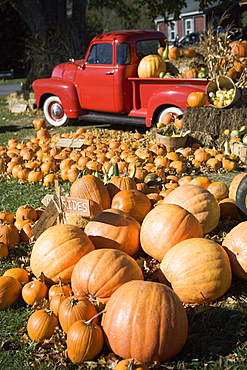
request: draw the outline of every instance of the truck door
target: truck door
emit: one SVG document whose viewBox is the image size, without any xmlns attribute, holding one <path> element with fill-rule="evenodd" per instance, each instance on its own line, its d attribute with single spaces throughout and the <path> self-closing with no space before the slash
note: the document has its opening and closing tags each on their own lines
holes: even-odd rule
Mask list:
<svg viewBox="0 0 247 370">
<path fill-rule="evenodd" d="M 100 43 L 96 44 L 93 44 L 84 65 L 82 69 L 77 71 L 77 78 L 78 92 L 81 105 L 83 109 L 99 111 L 115 112 L 114 101 L 114 76 L 113 53 L 113 47 L 111 43 Z"/>
</svg>

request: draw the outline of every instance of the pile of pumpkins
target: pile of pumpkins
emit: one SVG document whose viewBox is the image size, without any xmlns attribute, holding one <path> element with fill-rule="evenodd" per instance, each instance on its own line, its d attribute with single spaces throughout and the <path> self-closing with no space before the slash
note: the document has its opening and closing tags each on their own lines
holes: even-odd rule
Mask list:
<svg viewBox="0 0 247 370">
<path fill-rule="evenodd" d="M 207 69 L 206 62 L 199 62 L 200 66 L 196 68 L 185 68 L 184 72 L 179 71 L 175 75 L 169 71 L 167 62 L 173 63 L 182 59 L 180 58 L 191 60 L 195 59 L 198 55 L 196 50 L 192 48 L 187 48 L 182 51 L 176 46 L 169 47 L 167 40 L 165 42 L 165 47 L 159 47 L 157 50 L 157 54 L 151 54 L 142 58 L 138 66 L 138 76 L 141 78 L 155 78 L 160 77 L 171 78 L 175 77 L 192 79 L 190 78 L 208 78 L 206 70 Z M 246 66 L 247 60 L 247 41 L 234 41 L 229 44 L 229 50 L 225 58 L 221 58 L 220 64 L 221 62 L 222 73 L 230 78 L 234 81 L 237 81 L 241 76 Z M 230 64 L 226 71 L 224 71 L 225 64 Z"/>
<path fill-rule="evenodd" d="M 27 142 L 20 142 L 16 139 L 10 139 L 6 146 L 0 146 L 0 171 L 2 175 L 10 176 L 22 182 L 38 182 L 44 186 L 53 186 L 56 179 L 73 183 L 81 173 L 96 174 L 107 182 L 107 174 L 111 174 L 113 165 L 117 163 L 121 177 L 131 174 L 135 168 L 134 178 L 140 182 L 150 173 L 160 176 L 164 185 L 169 182 L 169 174 L 185 174 L 203 168 L 213 171 L 221 169 L 228 171 L 235 170 L 239 165 L 239 158 L 223 151 L 205 147 L 201 147 L 199 143 L 193 144 L 189 147 L 175 149 L 157 143 L 150 130 L 144 134 L 128 132 L 114 131 L 96 129 L 91 131 L 81 127 L 74 132 L 50 135 L 49 131 L 44 126 L 37 129 L 35 137 Z M 80 139 L 84 141 L 83 146 L 79 149 L 74 149 L 70 147 L 60 147 L 56 144 L 60 138 L 73 139 Z M 162 125 L 169 126 L 171 122 L 179 136 L 183 131 L 182 117 L 172 122 L 173 117 L 168 113 L 163 118 Z M 190 97 L 190 104 L 198 104 L 198 99 L 202 104 L 205 98 L 200 96 L 196 93 L 192 93 Z M 38 125 L 44 124 L 44 119 L 36 119 L 33 124 Z"/>
<path fill-rule="evenodd" d="M 247 280 L 246 248 L 246 221 L 241 221 L 232 211 L 237 208 L 234 199 L 240 182 L 247 173 L 242 173 L 234 177 L 228 189 L 224 188 L 226 200 L 229 194 L 232 198 L 228 200 L 228 217 L 237 218 L 237 224 L 227 233 L 222 245 L 205 236 L 216 228 L 223 213 L 218 200 L 210 191 L 210 180 L 206 178 L 197 178 L 197 182 L 182 183 L 177 186 L 159 202 L 154 205 L 146 195 L 133 186 L 133 181 L 114 176 L 108 186 L 100 179 L 92 174 L 86 175 L 76 180 L 70 187 L 71 196 L 90 200 L 98 205 L 98 211 L 89 219 L 84 229 L 72 223 L 58 223 L 48 228 L 33 242 L 29 267 L 8 269 L 0 278 L 0 310 L 12 305 L 20 298 L 33 309 L 27 323 L 27 332 L 31 340 L 39 343 L 52 337 L 58 327 L 65 334 L 68 357 L 74 363 L 79 364 L 96 358 L 106 344 L 112 352 L 130 362 L 137 361 L 141 362 L 146 370 L 147 364 L 169 360 L 178 354 L 185 345 L 188 335 L 188 320 L 184 304 L 202 304 L 212 302 L 221 297 L 227 292 L 231 285 L 233 273 L 242 279 Z M 8 250 L 18 247 L 19 239 L 11 240 L 15 222 L 29 220 L 31 224 L 38 219 L 37 210 L 30 206 L 21 206 L 14 215 L 6 211 L 1 214 L 2 224 L 0 228 L 1 242 L 6 244 Z M 157 262 L 157 279 L 150 280 L 145 277 L 145 261 L 149 257 Z M 223 187 L 222 183 L 214 184 Z"/>
</svg>

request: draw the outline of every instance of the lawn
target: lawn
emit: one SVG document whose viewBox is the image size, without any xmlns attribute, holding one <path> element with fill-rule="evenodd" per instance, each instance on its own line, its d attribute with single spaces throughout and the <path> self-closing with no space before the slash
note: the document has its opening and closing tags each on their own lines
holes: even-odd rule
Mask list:
<svg viewBox="0 0 247 370">
<path fill-rule="evenodd" d="M 185 305 L 189 322 L 189 334 L 187 342 L 182 351 L 173 359 L 164 363 L 148 365 L 150 369 L 163 370 L 204 370 L 208 369 L 241 370 L 247 369 L 247 289 L 246 282 L 234 276 L 231 287 L 223 297 L 214 302 L 201 305 Z M 0 359 L 1 369 L 8 370 L 19 370 L 42 369 L 46 370 L 59 369 L 113 369 L 117 358 L 110 351 L 106 345 L 96 360 L 87 362 L 82 365 L 74 365 L 65 357 L 65 340 L 61 330 L 57 331 L 52 340 L 39 344 L 32 342 L 27 334 L 26 326 L 27 320 L 32 312 L 32 308 L 19 299 L 14 305 L 0 312 Z M 17 180 L 3 174 L 0 178 L 0 211 L 5 207 L 13 214 L 21 204 L 29 204 L 36 208 L 42 205 L 41 201 L 45 195 L 54 193 L 54 187 L 46 188 L 37 183 L 21 183 Z M 14 114 L 9 112 L 6 105 L 6 98 L 2 97 L 0 101 L 0 145 L 6 145 L 9 139 L 16 138 L 20 141 L 27 141 L 36 136 L 32 124 L 32 119 L 42 117 L 42 112 L 26 112 L 22 114 Z M 27 243 L 22 243 L 11 252 L 9 257 L 0 261 L 0 276 L 7 269 L 13 267 L 22 267 L 29 268 L 29 260 L 32 246 Z M 220 222 L 216 230 L 207 235 L 208 238 L 221 242 L 224 235 L 234 226 L 234 222 L 228 220 Z M 51 134 L 76 131 L 81 125 L 79 121 L 73 126 L 49 129 Z M 238 172 L 230 172 L 221 174 L 220 181 L 224 181 L 229 185 L 230 181 Z M 67 195 L 69 193 L 70 183 L 61 181 L 61 185 Z M 220 178 L 218 174 L 211 173 L 207 175 L 213 180 Z M 87 128 L 95 127 L 88 124 Z M 106 126 L 108 128 L 112 128 L 111 124 Z"/>
</svg>

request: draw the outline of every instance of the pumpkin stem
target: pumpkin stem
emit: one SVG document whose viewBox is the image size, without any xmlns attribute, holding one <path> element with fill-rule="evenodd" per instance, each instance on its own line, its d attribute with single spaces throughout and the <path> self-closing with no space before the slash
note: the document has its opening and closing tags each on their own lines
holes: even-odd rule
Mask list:
<svg viewBox="0 0 247 370">
<path fill-rule="evenodd" d="M 106 309 L 102 310 L 101 312 L 99 312 L 90 319 L 89 320 L 84 322 L 84 324 L 88 326 L 89 325 L 91 325 L 92 321 L 97 317 L 101 315 L 106 312 Z"/>
</svg>

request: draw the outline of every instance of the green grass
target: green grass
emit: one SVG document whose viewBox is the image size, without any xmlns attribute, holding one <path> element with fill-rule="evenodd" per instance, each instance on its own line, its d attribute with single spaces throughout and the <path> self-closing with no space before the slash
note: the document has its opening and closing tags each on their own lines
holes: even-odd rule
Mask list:
<svg viewBox="0 0 247 370">
<path fill-rule="evenodd" d="M 24 78 L 20 78 L 6 79 L 2 79 L 1 77 L 0 82 L 0 84 L 12 84 L 21 83 L 25 82 L 26 79 Z"/>
<path fill-rule="evenodd" d="M 153 364 L 148 367 L 155 370 L 247 370 L 247 289 L 246 282 L 234 277 L 231 287 L 223 297 L 215 302 L 202 305 L 186 305 L 189 323 L 189 334 L 187 342 L 183 349 L 176 358 L 161 364 Z M 74 365 L 65 357 L 65 342 L 60 330 L 58 331 L 52 341 L 48 341 L 42 344 L 36 344 L 29 339 L 26 327 L 27 321 L 32 312 L 31 308 L 20 299 L 12 306 L 0 312 L 0 370 L 22 370 L 39 369 L 43 370 L 64 369 L 72 370 L 77 369 L 112 369 L 116 356 L 110 353 L 106 346 L 95 360 L 81 365 Z M 42 205 L 42 200 L 45 195 L 54 193 L 54 188 L 45 188 L 38 184 L 22 183 L 5 175 L 0 175 L 0 210 L 6 207 L 9 212 L 15 212 L 20 205 L 27 204 L 37 207 Z M 27 141 L 36 135 L 32 125 L 32 120 L 37 117 L 43 117 L 41 112 L 27 112 L 23 114 L 14 114 L 9 112 L 6 103 L 6 98 L 0 98 L 0 145 L 6 145 L 10 138 L 15 137 L 19 140 Z M 11 253 L 8 258 L 0 260 L 0 276 L 9 268 L 20 266 L 28 267 L 31 249 L 30 245 L 21 242 Z M 223 231 L 229 230 L 233 225 L 228 222 L 223 222 L 209 237 L 213 239 Z M 50 128 L 50 133 L 74 131 L 82 124 L 77 122 L 74 126 L 59 128 Z M 235 173 L 221 174 L 220 180 L 229 184 Z M 69 183 L 61 182 L 62 187 L 67 195 L 69 194 Z M 220 175 L 211 174 L 203 174 L 213 179 L 219 179 Z"/>
</svg>

